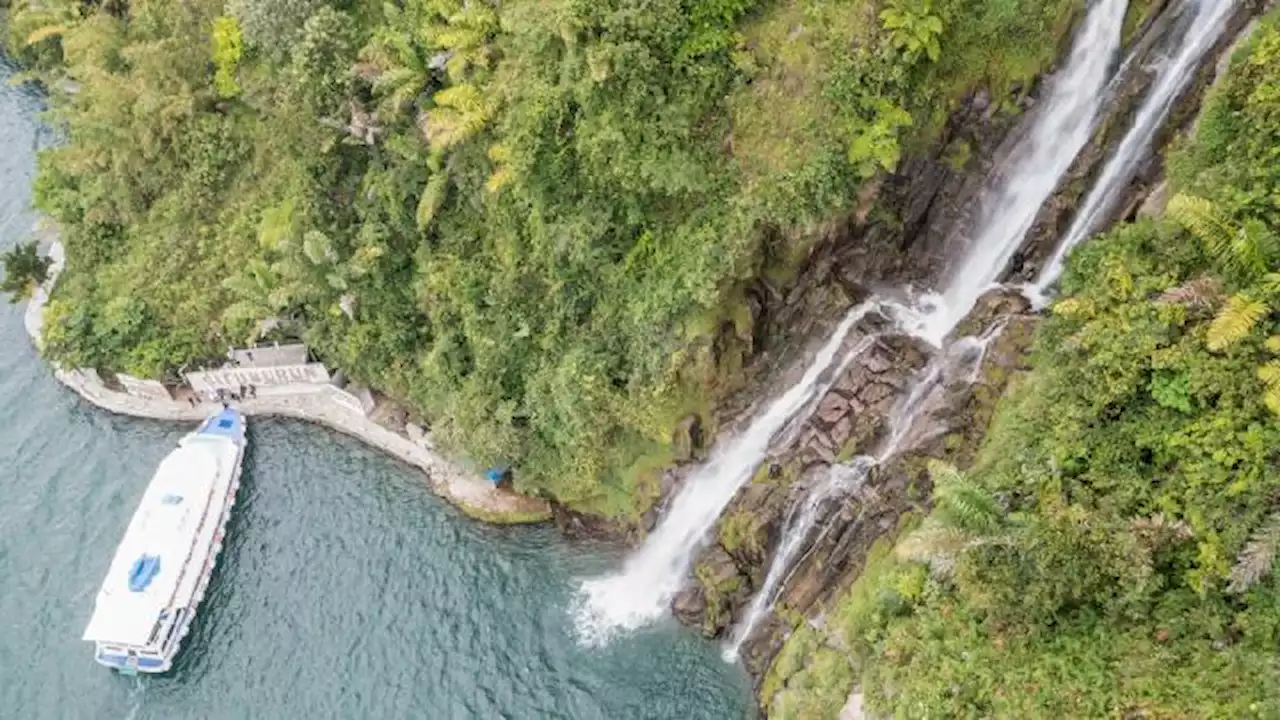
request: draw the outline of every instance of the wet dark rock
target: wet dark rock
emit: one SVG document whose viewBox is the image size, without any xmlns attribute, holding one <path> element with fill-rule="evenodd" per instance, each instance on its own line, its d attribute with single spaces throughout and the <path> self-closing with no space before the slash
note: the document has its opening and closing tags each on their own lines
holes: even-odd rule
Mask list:
<svg viewBox="0 0 1280 720">
<path fill-rule="evenodd" d="M 959 323 L 949 337 L 958 338 L 969 336 L 980 336 L 988 330 L 1001 318 L 1031 312 L 1031 302 L 1017 290 L 1006 288 L 996 288 L 982 295 L 968 315 Z"/>
<path fill-rule="evenodd" d="M 676 594 L 672 602 L 672 611 L 677 620 L 686 625 L 693 626 L 701 625 L 706 614 L 707 606 L 706 598 L 700 585 L 694 584 L 686 587 Z"/>
<path fill-rule="evenodd" d="M 672 445 L 676 460 L 680 462 L 686 462 L 695 458 L 703 449 L 702 427 L 701 418 L 696 414 L 691 414 L 680 421 L 674 430 Z"/>
<path fill-rule="evenodd" d="M 1156 79 L 1154 69 L 1162 63 L 1163 42 L 1170 36 L 1164 31 L 1175 22 L 1182 8 L 1180 3 L 1162 3 L 1162 7 L 1148 17 L 1130 48 L 1136 60 L 1128 65 L 1129 73 L 1112 83 L 1112 95 L 1106 103 L 1108 110 L 1092 140 L 1080 153 L 1055 193 L 1041 209 L 1019 253 L 1024 259 L 1022 267 L 1010 270 L 1007 280 L 1024 282 L 1033 279 L 1043 261 L 1052 254 L 1073 220 L 1076 209 L 1130 128 L 1147 92 Z M 1164 156 L 1158 151 L 1192 123 L 1210 84 L 1214 81 L 1217 59 L 1225 53 L 1258 10 L 1249 3 L 1240 3 L 1217 44 L 1207 55 L 1196 78 L 1175 102 L 1167 120 L 1152 139 L 1147 160 L 1141 164 L 1127 186 L 1117 193 L 1108 216 L 1097 218 L 1096 227 L 1104 228 L 1119 220 L 1133 217 L 1149 194 L 1160 185 L 1164 172 Z"/>
<path fill-rule="evenodd" d="M 853 432 L 853 421 L 847 416 L 841 418 L 830 431 L 829 436 L 834 447 L 843 448 L 852 436 Z"/>
<path fill-rule="evenodd" d="M 556 503 L 552 503 L 552 520 L 562 534 L 571 540 L 603 542 L 611 544 L 632 544 L 639 538 L 639 528 L 634 525 L 615 520 L 577 512 Z"/>
</svg>

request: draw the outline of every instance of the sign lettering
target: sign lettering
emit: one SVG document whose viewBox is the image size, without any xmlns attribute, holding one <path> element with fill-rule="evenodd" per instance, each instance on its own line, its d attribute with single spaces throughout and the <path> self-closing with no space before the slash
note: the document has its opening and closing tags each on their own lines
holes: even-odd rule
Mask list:
<svg viewBox="0 0 1280 720">
<path fill-rule="evenodd" d="M 258 388 L 275 387 L 298 384 L 327 384 L 330 380 L 329 374 L 323 363 L 311 363 L 304 365 L 255 368 L 224 368 L 219 370 L 188 372 L 185 377 L 196 392 L 215 392 L 220 389 L 237 393 L 243 387 L 253 386 Z"/>
</svg>

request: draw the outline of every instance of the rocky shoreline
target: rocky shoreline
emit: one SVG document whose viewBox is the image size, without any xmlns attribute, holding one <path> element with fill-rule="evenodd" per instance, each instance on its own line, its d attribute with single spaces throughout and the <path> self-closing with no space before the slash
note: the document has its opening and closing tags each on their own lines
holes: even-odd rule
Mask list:
<svg viewBox="0 0 1280 720">
<path fill-rule="evenodd" d="M 496 488 L 479 477 L 450 462 L 429 447 L 425 437 L 414 438 L 380 425 L 351 403 L 349 394 L 329 385 L 298 385 L 288 392 L 240 400 L 235 405 L 247 415 L 287 417 L 322 425 L 355 438 L 423 472 L 433 490 L 473 519 L 496 524 L 526 524 L 543 522 L 552 519 L 551 506 L 547 501 Z M 56 378 L 86 401 L 109 412 L 135 417 L 176 422 L 198 422 L 216 409 L 216 404 L 205 402 L 193 405 L 183 401 L 146 398 L 112 389 L 93 371 L 69 370 L 53 366 Z M 48 278 L 30 300 L 24 318 L 27 331 L 36 347 L 40 345 L 43 309 L 65 261 L 61 243 L 51 236 L 48 252 L 53 261 Z"/>
</svg>

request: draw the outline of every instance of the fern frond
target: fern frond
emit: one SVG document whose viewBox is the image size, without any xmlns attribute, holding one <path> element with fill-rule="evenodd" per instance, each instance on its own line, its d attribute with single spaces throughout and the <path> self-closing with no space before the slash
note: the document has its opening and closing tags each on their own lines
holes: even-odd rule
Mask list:
<svg viewBox="0 0 1280 720">
<path fill-rule="evenodd" d="M 952 465 L 937 461 L 930 461 L 928 469 L 934 484 L 934 515 L 943 523 L 970 533 L 980 534 L 992 532 L 999 527 L 1002 514 L 1001 509 L 994 499 Z"/>
<path fill-rule="evenodd" d="M 1211 351 L 1221 351 L 1248 335 L 1269 310 L 1266 304 L 1242 294 L 1237 294 L 1229 299 L 1226 305 L 1213 320 L 1208 331 L 1207 344 Z"/>
<path fill-rule="evenodd" d="M 469 84 L 459 84 L 439 91 L 432 97 L 437 106 L 452 108 L 464 112 L 475 112 L 481 110 L 484 106 L 483 94 L 476 86 Z"/>
<path fill-rule="evenodd" d="M 1228 591 L 1241 594 L 1271 572 L 1275 554 L 1280 548 L 1280 512 L 1272 514 L 1254 534 L 1249 542 L 1237 557 L 1236 565 L 1231 570 Z"/>
<path fill-rule="evenodd" d="M 1264 224 L 1256 220 L 1249 220 L 1236 231 L 1231 250 L 1231 269 L 1247 277 L 1257 277 L 1266 273 L 1268 249 L 1275 246 L 1274 238 Z"/>
<path fill-rule="evenodd" d="M 1280 387 L 1280 360 L 1274 360 L 1261 366 L 1257 370 L 1257 375 L 1260 380 L 1269 387 Z"/>
<path fill-rule="evenodd" d="M 69 28 L 64 25 L 59 24 L 42 27 L 30 33 L 25 40 L 25 44 L 29 46 L 37 44 L 48 38 L 63 35 Z"/>
<path fill-rule="evenodd" d="M 1200 241 L 1212 256 L 1224 262 L 1230 261 L 1236 233 L 1215 205 L 1210 200 L 1183 194 L 1179 194 L 1169 201 L 1166 211 L 1166 215 L 1181 225 Z"/>
<path fill-rule="evenodd" d="M 1275 297 L 1280 296 L 1280 273 L 1272 272 L 1264 275 L 1259 284 L 1262 293 L 1269 297 Z"/>
<path fill-rule="evenodd" d="M 443 205 L 447 196 L 448 182 L 448 175 L 444 173 L 438 173 L 431 176 L 424 190 L 418 205 L 416 215 L 416 220 L 419 228 L 424 230 L 429 227 L 436 214 Z"/>
<path fill-rule="evenodd" d="M 1264 391 L 1263 398 L 1264 405 L 1275 415 L 1280 415 L 1280 384 L 1274 386 L 1270 386 Z"/>
</svg>

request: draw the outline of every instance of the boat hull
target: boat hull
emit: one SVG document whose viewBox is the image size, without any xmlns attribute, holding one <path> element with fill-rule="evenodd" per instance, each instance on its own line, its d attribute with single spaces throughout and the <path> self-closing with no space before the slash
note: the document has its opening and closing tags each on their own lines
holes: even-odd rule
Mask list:
<svg viewBox="0 0 1280 720">
<path fill-rule="evenodd" d="M 182 488 L 182 473 L 165 475 L 163 462 L 128 531 L 107 578 L 84 638 L 95 642 L 95 662 L 127 675 L 164 673 L 170 670 L 190 631 L 200 605 L 208 591 L 239 490 L 246 442 L 244 418 L 229 408 L 208 418 L 196 431 L 185 437 L 172 458 L 191 446 L 216 450 L 216 473 L 211 482 L 207 503 L 197 520 L 187 521 L 190 511 L 177 522 L 177 529 L 191 533 L 186 547 L 173 539 L 181 535 L 180 531 L 167 536 L 155 533 L 140 540 L 132 536 L 144 535 L 166 517 L 162 505 L 180 505 L 185 499 L 174 490 Z M 147 598 L 147 579 L 130 578 L 130 582 L 142 582 L 142 587 L 129 587 L 139 595 L 121 594 L 118 568 L 122 556 L 143 545 L 156 555 L 144 554 L 137 562 L 153 557 L 157 572 L 169 585 L 157 584 L 154 598 Z M 147 609 L 153 612 L 149 634 L 139 634 L 138 628 L 146 623 Z M 152 604 L 141 609 L 127 605 L 148 602 Z M 156 508 L 147 509 L 149 499 Z M 168 482 L 165 488 L 154 487 Z"/>
</svg>

